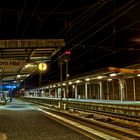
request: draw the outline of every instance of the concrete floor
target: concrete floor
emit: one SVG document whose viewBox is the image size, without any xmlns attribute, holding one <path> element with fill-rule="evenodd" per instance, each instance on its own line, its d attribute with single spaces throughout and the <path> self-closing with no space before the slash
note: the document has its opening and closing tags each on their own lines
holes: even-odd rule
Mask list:
<svg viewBox="0 0 140 140">
<path fill-rule="evenodd" d="M 79 133 L 51 119 L 46 116 L 45 116 L 40 113 L 34 108 L 32 104 L 23 102 L 21 101 L 13 100 L 13 102 L 9 103 L 6 104 L 8 105 L 2 106 L 1 104 L 0 109 L 0 140 L 89 140 L 91 139 Z"/>
</svg>

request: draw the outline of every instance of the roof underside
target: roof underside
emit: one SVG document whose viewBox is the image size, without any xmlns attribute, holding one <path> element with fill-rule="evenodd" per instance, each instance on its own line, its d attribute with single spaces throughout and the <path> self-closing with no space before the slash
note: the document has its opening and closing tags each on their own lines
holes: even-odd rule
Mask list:
<svg viewBox="0 0 140 140">
<path fill-rule="evenodd" d="M 60 49 L 62 49 L 65 45 L 64 39 L 29 39 L 15 40 L 11 39 L 13 40 L 0 40 L 0 54 L 1 58 L 0 61 L 1 79 L 3 82 L 7 82 L 11 81 L 12 82 L 19 81 L 19 83 L 22 79 L 22 81 L 35 71 L 37 70 L 37 67 L 38 63 L 44 61 L 44 62 L 49 61 L 51 61 L 52 56 L 57 53 Z M 17 64 L 19 63 L 23 62 L 22 63 L 24 64 Z M 20 75 L 19 77 L 17 76 Z M 30 67 L 29 65 L 30 63 Z"/>
</svg>

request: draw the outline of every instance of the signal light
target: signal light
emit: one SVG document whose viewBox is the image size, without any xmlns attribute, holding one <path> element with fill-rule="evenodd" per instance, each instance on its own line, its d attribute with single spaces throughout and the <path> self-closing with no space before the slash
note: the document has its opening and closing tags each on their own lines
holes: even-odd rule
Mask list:
<svg viewBox="0 0 140 140">
<path fill-rule="evenodd" d="M 67 51 L 66 50 L 64 54 L 69 55 L 72 53 L 70 52 L 72 51 L 68 50 Z"/>
<path fill-rule="evenodd" d="M 66 50 L 64 53 L 63 58 L 64 62 L 66 62 L 70 60 L 71 51 L 70 50 Z"/>
</svg>

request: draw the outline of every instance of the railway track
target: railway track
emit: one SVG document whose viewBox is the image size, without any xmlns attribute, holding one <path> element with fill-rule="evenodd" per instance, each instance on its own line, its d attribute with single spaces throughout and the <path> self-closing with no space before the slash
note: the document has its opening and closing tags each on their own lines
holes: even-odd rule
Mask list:
<svg viewBox="0 0 140 140">
<path fill-rule="evenodd" d="M 73 110 L 76 112 L 77 112 L 78 115 L 88 118 L 92 119 L 99 120 L 110 123 L 110 124 L 114 124 L 119 126 L 133 130 L 140 131 L 140 118 L 136 117 L 136 118 L 131 116 L 131 117 L 127 115 L 123 115 L 117 114 L 106 112 L 100 111 L 88 110 L 77 108 L 70 108 Z"/>
<path fill-rule="evenodd" d="M 103 133 L 105 135 L 113 137 L 111 140 L 113 140 L 113 138 L 118 140 L 139 140 L 140 138 L 140 133 L 139 129 L 133 129 L 132 125 L 128 125 L 130 121 L 130 120 L 134 122 L 132 124 L 136 123 L 135 124 L 135 127 L 138 126 L 137 128 L 139 128 L 138 123 L 139 125 L 139 120 L 135 118 L 130 118 L 125 120 L 125 116 L 121 117 L 116 115 L 114 116 L 110 114 L 108 114 L 104 112 L 100 112 L 90 111 L 73 108 L 72 108 L 68 110 L 60 110 L 54 106 L 52 107 L 54 108 L 50 108 L 51 106 L 47 104 L 43 103 L 37 103 L 37 102 L 34 104 L 39 104 L 39 108 L 40 108 L 42 112 L 46 111 L 56 115 L 77 123 L 83 126 L 90 128 L 92 132 L 97 131 L 99 133 Z M 93 136 L 93 133 L 91 136 L 91 133 L 87 132 L 88 134 L 85 135 L 90 135 L 90 137 L 91 137 L 95 137 L 92 139 L 104 139 L 109 140 L 108 138 L 100 138 L 100 137 L 95 135 Z M 56 121 L 63 122 L 63 118 L 61 121 L 59 119 L 55 119 Z M 70 126 L 72 124 L 67 124 L 67 126 Z M 121 123 L 119 120 L 119 118 L 122 121 Z M 115 120 L 117 120 L 118 118 L 118 121 Z M 125 122 L 128 121 L 127 123 Z M 48 112 L 47 114 L 49 114 Z M 98 117 L 97 115 L 98 113 Z M 123 123 L 124 122 L 126 123 Z"/>
</svg>

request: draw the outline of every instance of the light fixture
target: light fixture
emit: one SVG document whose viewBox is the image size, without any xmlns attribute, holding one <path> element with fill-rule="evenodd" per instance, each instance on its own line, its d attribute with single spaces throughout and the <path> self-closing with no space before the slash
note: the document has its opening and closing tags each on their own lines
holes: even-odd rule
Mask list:
<svg viewBox="0 0 140 140">
<path fill-rule="evenodd" d="M 47 68 L 47 64 L 43 62 L 42 62 L 38 64 L 38 69 L 41 71 L 45 71 Z"/>
<path fill-rule="evenodd" d="M 25 68 L 34 67 L 35 65 L 29 63 L 25 65 Z"/>
<path fill-rule="evenodd" d="M 90 81 L 90 78 L 86 78 L 85 81 Z"/>
<path fill-rule="evenodd" d="M 65 86 L 67 84 L 64 83 L 61 85 Z"/>
<path fill-rule="evenodd" d="M 111 73 L 110 76 L 113 77 L 118 75 L 115 73 Z"/>
<path fill-rule="evenodd" d="M 73 84 L 71 83 L 73 82 L 69 82 L 69 85 Z"/>
<path fill-rule="evenodd" d="M 17 75 L 17 78 L 20 78 L 21 76 L 22 75 Z"/>
<path fill-rule="evenodd" d="M 27 74 L 26 77 L 27 77 L 31 74 Z"/>
<path fill-rule="evenodd" d="M 76 83 L 80 83 L 82 81 L 78 80 L 77 79 Z"/>
<path fill-rule="evenodd" d="M 112 79 L 107 79 L 108 81 L 112 81 Z"/>
<path fill-rule="evenodd" d="M 140 74 L 137 74 L 138 77 L 140 77 Z"/>
<path fill-rule="evenodd" d="M 97 76 L 97 79 L 102 79 L 104 77 L 100 76 Z"/>
</svg>

